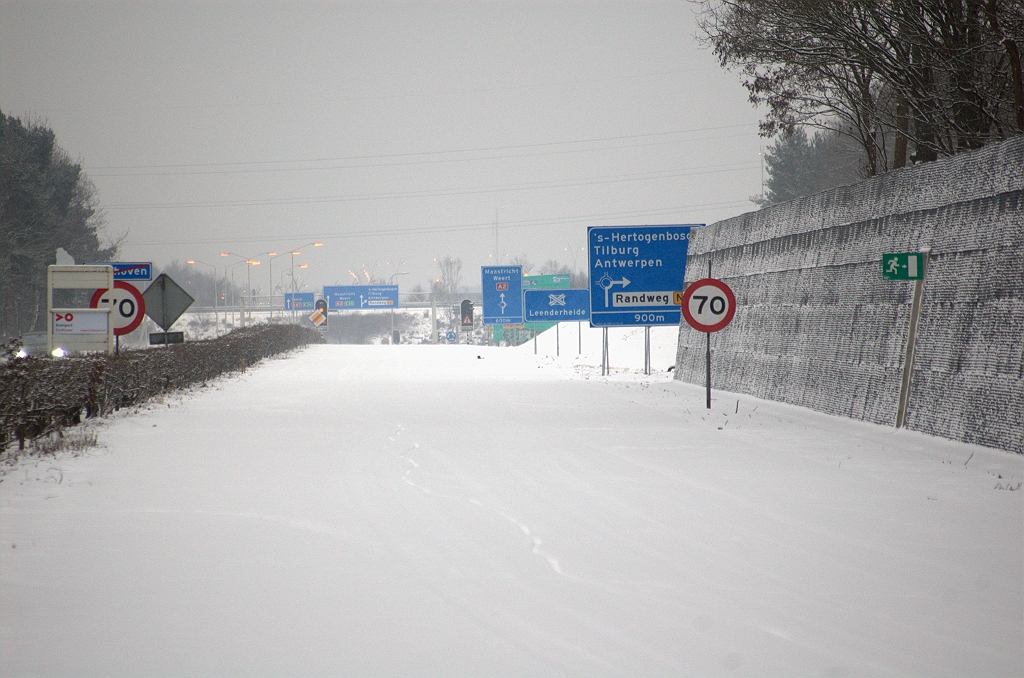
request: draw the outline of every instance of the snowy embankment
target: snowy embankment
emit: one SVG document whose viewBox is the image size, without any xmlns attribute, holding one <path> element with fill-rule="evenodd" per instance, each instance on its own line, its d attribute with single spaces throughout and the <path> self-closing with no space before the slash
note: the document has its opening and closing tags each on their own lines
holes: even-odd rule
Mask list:
<svg viewBox="0 0 1024 678">
<path fill-rule="evenodd" d="M 95 424 L 102 447 L 85 456 L 25 461 L 0 482 L 0 675 L 481 675 L 1020 676 L 1024 670 L 1024 517 L 1021 457 L 718 391 L 712 412 L 705 410 L 703 388 L 670 381 L 676 330 L 652 331 L 653 375 L 643 376 L 643 331 L 611 331 L 611 377 L 599 376 L 600 332 L 584 329 L 582 358 L 573 322 L 560 328 L 556 359 L 553 330 L 516 350 L 465 346 L 314 346 L 198 391 Z"/>
</svg>

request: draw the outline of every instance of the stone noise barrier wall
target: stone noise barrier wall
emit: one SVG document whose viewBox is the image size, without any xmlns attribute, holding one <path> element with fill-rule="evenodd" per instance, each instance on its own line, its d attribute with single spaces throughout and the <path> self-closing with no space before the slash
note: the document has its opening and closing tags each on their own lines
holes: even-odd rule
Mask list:
<svg viewBox="0 0 1024 678">
<path fill-rule="evenodd" d="M 885 425 L 894 425 L 915 283 L 882 279 L 882 253 L 909 252 L 931 246 L 906 425 L 911 430 L 1023 454 L 1024 438 L 1024 136 L 1006 142 L 724 220 L 691 232 L 686 282 L 706 277 L 710 258 L 713 277 L 723 279 L 735 291 L 738 309 L 732 324 L 712 336 L 712 387 Z M 683 322 L 680 329 L 675 379 L 704 384 L 706 338 Z"/>
</svg>

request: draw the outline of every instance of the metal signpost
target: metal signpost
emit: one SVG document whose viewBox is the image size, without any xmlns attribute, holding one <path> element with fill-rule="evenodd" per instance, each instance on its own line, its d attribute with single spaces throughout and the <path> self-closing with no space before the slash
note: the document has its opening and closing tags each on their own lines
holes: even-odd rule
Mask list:
<svg viewBox="0 0 1024 678">
<path fill-rule="evenodd" d="M 681 320 L 680 308 L 675 302 L 675 292 L 682 292 L 690 229 L 704 224 L 680 225 L 603 227 L 588 227 L 588 247 L 591 300 L 591 327 L 603 327 L 602 375 L 607 375 L 609 368 L 607 327 L 632 326 L 678 325 Z M 644 362 L 649 364 L 649 349 Z"/>
<path fill-rule="evenodd" d="M 113 289 L 97 289 L 94 293 L 90 302 L 90 307 L 96 309 L 101 308 L 110 309 L 110 317 L 115 337 L 115 353 L 119 353 L 119 340 L 121 336 L 131 333 L 141 325 L 146 311 L 145 300 L 140 290 L 133 285 L 119 280 L 115 280 Z"/>
<path fill-rule="evenodd" d="M 314 304 L 315 309 L 313 314 L 310 315 L 309 318 L 317 329 L 323 334 L 327 332 L 328 328 L 328 302 L 324 299 L 317 299 Z"/>
<path fill-rule="evenodd" d="M 525 275 L 521 278 L 524 294 L 530 291 L 545 289 L 569 289 L 571 284 L 571 275 L 567 273 L 559 273 L 555 274 Z M 558 323 L 554 321 L 525 322 L 525 324 L 533 334 L 535 352 L 536 354 L 537 334 L 553 327 L 556 329 L 556 347 L 558 339 Z"/>
<path fill-rule="evenodd" d="M 125 281 L 133 281 L 142 282 L 152 280 L 152 262 L 102 262 L 94 265 L 110 266 L 113 270 L 114 288 L 97 289 L 92 301 L 92 308 L 112 308 L 110 317 L 114 326 L 115 344 L 115 353 L 119 353 L 120 336 L 126 335 L 138 328 L 145 316 L 145 303 L 140 291 L 132 285 L 127 285 Z"/>
<path fill-rule="evenodd" d="M 190 307 L 194 300 L 189 294 L 167 275 L 162 273 L 153 282 L 143 293 L 146 313 L 165 333 L 184 312 Z M 168 343 L 166 335 L 160 343 Z"/>
<path fill-rule="evenodd" d="M 521 325 L 524 321 L 522 283 L 522 266 L 485 266 L 481 268 L 482 286 L 483 325 Z"/>
<path fill-rule="evenodd" d="M 590 312 L 590 291 L 585 289 L 565 289 L 561 290 L 526 290 L 525 295 L 525 320 L 531 322 L 589 321 L 591 317 Z"/>
<path fill-rule="evenodd" d="M 589 267 L 591 286 L 591 325 L 597 327 L 659 325 L 679 325 L 681 309 L 673 303 L 673 293 L 683 289 L 689 233 L 694 224 L 664 226 L 588 227 Z"/>
<path fill-rule="evenodd" d="M 912 383 L 913 365 L 915 356 L 916 338 L 921 312 L 925 278 L 927 271 L 931 248 L 921 248 L 919 252 L 899 253 L 887 253 L 882 255 L 882 276 L 890 280 L 904 281 L 915 280 L 915 284 L 910 323 L 907 336 L 895 427 L 900 429 L 905 425 Z"/>
<path fill-rule="evenodd" d="M 554 322 L 556 329 L 556 356 L 560 354 L 560 338 L 558 334 L 558 323 L 564 321 L 576 321 L 581 322 L 590 320 L 590 291 L 585 289 L 527 289 L 524 294 L 525 319 L 529 322 Z"/>
<path fill-rule="evenodd" d="M 327 315 L 322 309 L 316 309 L 309 317 L 309 319 L 317 328 L 323 332 L 325 332 L 327 328 Z"/>
<path fill-rule="evenodd" d="M 323 296 L 327 303 L 329 310 L 385 310 L 399 308 L 399 289 L 397 285 L 372 285 L 370 286 L 324 286 L 323 291 Z"/>
<path fill-rule="evenodd" d="M 286 310 L 313 310 L 315 301 L 314 293 L 289 293 L 284 293 L 284 304 Z"/>
<path fill-rule="evenodd" d="M 97 289 L 109 290 L 114 287 L 112 266 L 106 265 L 54 265 L 47 268 L 47 310 L 50 316 L 47 328 L 47 350 L 52 354 L 60 348 L 60 354 L 75 352 L 102 351 L 114 353 L 114 334 L 110 316 L 111 308 L 90 308 L 87 301 Z"/>
<path fill-rule="evenodd" d="M 728 285 L 722 281 L 708 277 L 691 283 L 682 294 L 681 312 L 686 321 L 692 328 L 706 333 L 707 338 L 706 359 L 706 408 L 711 409 L 711 367 L 710 334 L 726 327 L 734 317 L 736 310 L 736 299 Z"/>
</svg>

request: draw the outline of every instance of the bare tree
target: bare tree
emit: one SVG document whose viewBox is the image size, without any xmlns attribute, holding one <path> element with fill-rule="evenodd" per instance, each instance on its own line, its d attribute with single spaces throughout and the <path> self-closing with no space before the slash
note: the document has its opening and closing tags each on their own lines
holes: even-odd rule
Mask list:
<svg viewBox="0 0 1024 678">
<path fill-rule="evenodd" d="M 512 259 L 510 263 L 512 265 L 516 265 L 521 266 L 523 275 L 529 275 L 534 266 L 526 254 L 520 254 Z"/>
<path fill-rule="evenodd" d="M 544 275 L 547 274 L 571 273 L 571 270 L 569 266 L 565 264 L 560 264 L 556 259 L 549 259 L 540 267 L 540 274 Z"/>
<path fill-rule="evenodd" d="M 761 123 L 761 135 L 791 134 L 799 124 L 836 129 L 855 138 L 863 149 L 865 174 L 873 175 L 905 164 L 910 143 L 915 147 L 910 159 L 923 162 L 1024 132 L 1024 94 L 1018 44 L 1024 39 L 1024 5 L 1018 0 L 692 0 L 701 6 L 699 25 L 723 66 L 741 71 L 752 104 L 765 105 L 769 111 Z"/>
<path fill-rule="evenodd" d="M 455 300 L 461 290 L 461 279 L 463 263 L 461 258 L 455 258 L 449 255 L 436 259 L 439 270 L 439 277 L 432 283 L 432 290 L 440 303 L 450 303 Z"/>
</svg>

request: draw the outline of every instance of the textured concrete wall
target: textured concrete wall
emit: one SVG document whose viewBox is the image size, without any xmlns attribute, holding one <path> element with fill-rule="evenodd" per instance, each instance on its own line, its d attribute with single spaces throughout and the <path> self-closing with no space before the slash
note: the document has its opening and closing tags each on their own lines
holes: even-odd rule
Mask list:
<svg viewBox="0 0 1024 678">
<path fill-rule="evenodd" d="M 888 425 L 894 424 L 914 283 L 882 279 L 881 254 L 931 248 L 907 422 L 908 429 L 1024 454 L 1024 136 L 1009 141 L 938 162 L 897 171 L 873 179 L 718 222 L 692 232 L 686 280 L 706 277 L 710 257 L 713 275 L 726 281 L 736 293 L 738 309 L 731 326 L 712 336 L 713 387 L 791 403 L 826 412 Z M 675 378 L 701 385 L 704 381 L 705 337 L 684 324 L 680 329 Z"/>
</svg>

